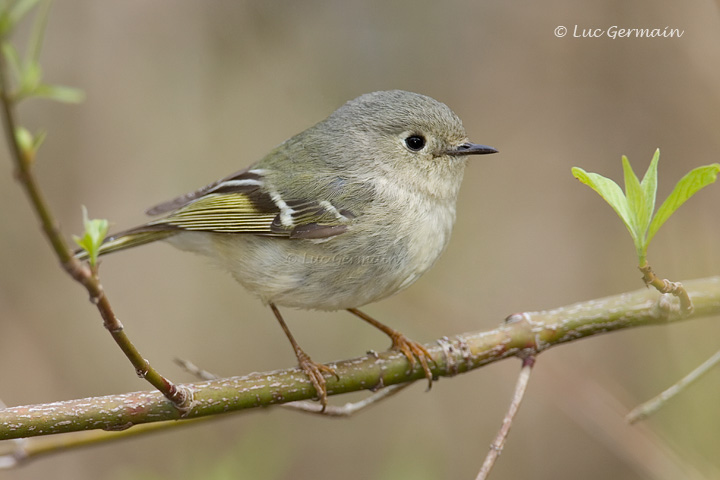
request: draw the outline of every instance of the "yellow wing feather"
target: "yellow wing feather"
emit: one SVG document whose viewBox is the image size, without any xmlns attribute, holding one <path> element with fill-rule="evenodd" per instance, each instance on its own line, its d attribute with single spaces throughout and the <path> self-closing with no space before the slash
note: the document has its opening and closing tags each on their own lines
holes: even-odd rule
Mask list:
<svg viewBox="0 0 720 480">
<path fill-rule="evenodd" d="M 278 212 L 261 212 L 247 196 L 241 193 L 233 193 L 231 194 L 209 194 L 180 209 L 168 216 L 149 223 L 149 226 L 170 225 L 184 230 L 209 231 L 221 233 L 249 233 L 272 234 L 271 225 Z"/>
</svg>

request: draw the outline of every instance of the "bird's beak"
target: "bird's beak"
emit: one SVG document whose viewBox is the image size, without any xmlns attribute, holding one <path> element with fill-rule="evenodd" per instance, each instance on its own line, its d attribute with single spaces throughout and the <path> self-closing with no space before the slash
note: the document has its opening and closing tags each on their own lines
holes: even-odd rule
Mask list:
<svg viewBox="0 0 720 480">
<path fill-rule="evenodd" d="M 498 153 L 498 150 L 492 147 L 468 142 L 460 145 L 445 152 L 448 155 L 455 156 L 478 155 Z"/>
</svg>

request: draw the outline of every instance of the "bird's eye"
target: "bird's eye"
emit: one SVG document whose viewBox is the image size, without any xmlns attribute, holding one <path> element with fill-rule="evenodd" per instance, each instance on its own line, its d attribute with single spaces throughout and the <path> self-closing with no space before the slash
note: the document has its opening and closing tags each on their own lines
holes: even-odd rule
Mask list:
<svg viewBox="0 0 720 480">
<path fill-rule="evenodd" d="M 426 143 L 426 138 L 420 135 L 414 134 L 415 135 L 408 136 L 405 140 L 405 144 L 409 150 L 414 151 L 412 152 L 417 152 L 421 150 L 425 147 Z"/>
</svg>

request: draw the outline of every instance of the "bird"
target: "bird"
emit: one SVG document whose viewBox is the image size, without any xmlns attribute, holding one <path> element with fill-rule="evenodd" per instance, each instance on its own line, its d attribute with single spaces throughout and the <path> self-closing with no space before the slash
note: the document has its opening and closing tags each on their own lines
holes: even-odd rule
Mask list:
<svg viewBox="0 0 720 480">
<path fill-rule="evenodd" d="M 456 203 L 468 156 L 498 153 L 493 147 L 470 142 L 460 119 L 448 106 L 430 97 L 400 90 L 370 92 L 347 102 L 322 121 L 281 143 L 253 165 L 200 188 L 148 209 L 146 213 L 159 218 L 107 237 L 97 251 L 102 255 L 161 240 L 180 249 L 207 256 L 271 309 L 293 348 L 301 370 L 307 375 L 324 410 L 327 404 L 327 376 L 338 376 L 333 368 L 314 361 L 296 342 L 280 311 L 280 307 L 326 311 L 346 310 L 389 335 L 394 349 L 403 353 L 412 369 L 419 363 L 432 386 L 431 354 L 420 344 L 362 312 L 359 308 L 393 295 L 411 285 L 433 265 L 448 244 L 456 215 Z M 75 253 L 77 259 L 86 260 L 89 252 L 82 250 Z"/>
</svg>

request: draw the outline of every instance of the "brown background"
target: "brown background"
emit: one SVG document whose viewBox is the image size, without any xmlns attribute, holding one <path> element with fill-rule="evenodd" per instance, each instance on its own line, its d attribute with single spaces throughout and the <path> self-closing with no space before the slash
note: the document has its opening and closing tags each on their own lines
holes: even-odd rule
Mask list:
<svg viewBox="0 0 720 480">
<path fill-rule="evenodd" d="M 37 163 L 37 175 L 67 236 L 81 231 L 81 204 L 120 230 L 144 221 L 143 209 L 248 165 L 281 141 L 320 120 L 345 101 L 372 90 L 399 88 L 424 93 L 445 102 L 462 117 L 472 140 L 498 147 L 500 155 L 474 159 L 466 174 L 453 241 L 440 262 L 411 289 L 366 310 L 421 342 L 461 332 L 493 328 L 509 313 L 548 308 L 641 288 L 632 243 L 620 221 L 599 197 L 571 177 L 573 165 L 621 180 L 620 156 L 626 154 L 642 174 L 656 148 L 661 148 L 659 197 L 663 199 L 686 170 L 720 160 L 720 23 L 717 2 L 531 2 L 449 0 L 442 2 L 260 2 L 78 1 L 56 2 L 52 9 L 42 60 L 47 80 L 84 88 L 88 100 L 76 107 L 35 100 L 20 107 L 23 124 L 50 132 Z M 279 410 L 248 412 L 208 424 L 48 458 L 0 478 L 144 479 L 173 478 L 335 479 L 474 478 L 508 403 L 519 364 L 514 360 L 440 382 L 427 394 L 422 382 L 383 404 L 350 420 L 327 420 Z M 542 354 L 526 400 L 492 478 L 690 478 L 695 470 L 711 479 L 720 473 L 719 373 L 717 369 L 641 427 L 626 427 L 619 416 L 681 377 L 717 350 L 720 328 L 716 318 L 679 325 L 634 330 L 581 341 Z M 57 266 L 11 170 L 3 144 L 0 177 L 0 396 L 10 406 L 146 389 L 111 340 L 83 292 Z M 160 243 L 106 258 L 101 270 L 103 284 L 132 339 L 157 368 L 175 380 L 191 380 L 171 362 L 181 356 L 223 376 L 294 366 L 293 354 L 269 310 L 204 261 Z M 713 275 L 720 271 L 720 187 L 715 185 L 694 198 L 660 231 L 649 251 L 657 272 L 677 280 Z M 348 314 L 287 311 L 286 317 L 302 346 L 320 362 L 387 348 L 387 339 Z M 683 38 L 571 38 L 574 27 L 679 28 Z M 559 24 L 571 30 L 565 39 L 553 35 Z"/>
</svg>

